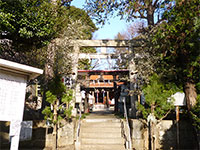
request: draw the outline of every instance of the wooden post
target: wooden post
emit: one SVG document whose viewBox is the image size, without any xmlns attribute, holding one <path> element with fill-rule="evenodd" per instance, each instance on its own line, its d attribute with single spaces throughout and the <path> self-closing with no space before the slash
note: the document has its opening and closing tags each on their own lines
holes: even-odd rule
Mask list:
<svg viewBox="0 0 200 150">
<path fill-rule="evenodd" d="M 98 105 L 99 95 L 99 90 L 97 90 L 97 103 Z"/>
<path fill-rule="evenodd" d="M 180 145 L 180 141 L 179 130 L 179 106 L 176 106 L 176 131 L 177 135 L 176 133 L 177 139 L 177 150 L 179 150 Z"/>
<path fill-rule="evenodd" d="M 20 134 L 21 126 L 21 122 L 23 121 L 19 120 L 13 120 L 15 121 L 11 121 L 10 128 L 10 140 L 11 144 L 10 146 L 10 150 L 18 150 L 19 144 Z"/>
<path fill-rule="evenodd" d="M 110 106 L 110 104 L 109 101 L 110 103 L 109 91 L 107 91 L 107 108 L 111 107 Z"/>
<path fill-rule="evenodd" d="M 138 103 L 141 104 L 141 95 L 138 95 Z"/>
<path fill-rule="evenodd" d="M 148 146 L 149 150 L 152 150 L 152 141 L 151 136 L 152 138 L 151 131 L 151 122 L 149 120 L 148 125 L 148 129 L 149 137 L 149 141 Z"/>
</svg>

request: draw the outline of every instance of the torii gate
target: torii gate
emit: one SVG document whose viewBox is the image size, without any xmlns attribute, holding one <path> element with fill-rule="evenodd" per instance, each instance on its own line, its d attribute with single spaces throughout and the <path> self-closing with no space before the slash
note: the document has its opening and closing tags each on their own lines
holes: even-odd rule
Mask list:
<svg viewBox="0 0 200 150">
<path fill-rule="evenodd" d="M 83 47 L 90 47 L 113 48 L 127 48 L 129 49 L 131 53 L 130 52 L 129 68 L 130 88 L 130 90 L 133 90 L 133 83 L 135 76 L 136 71 L 135 64 L 133 60 L 134 54 L 133 49 L 134 51 L 134 47 L 136 47 L 140 46 L 138 42 L 140 40 L 74 40 L 70 41 L 71 46 L 73 46 L 74 54 L 73 52 L 72 68 L 73 74 L 72 78 L 75 82 L 77 80 L 78 68 L 78 60 L 81 58 L 90 58 L 95 59 L 100 58 L 98 59 L 108 58 L 109 55 L 113 55 L 112 57 L 115 55 L 113 54 L 107 54 L 105 50 L 100 52 L 102 53 L 100 54 L 90 54 L 80 53 L 80 48 Z M 135 118 L 136 116 L 136 102 L 133 96 L 131 96 L 131 105 L 132 111 L 131 109 L 132 114 L 131 116 Z"/>
</svg>

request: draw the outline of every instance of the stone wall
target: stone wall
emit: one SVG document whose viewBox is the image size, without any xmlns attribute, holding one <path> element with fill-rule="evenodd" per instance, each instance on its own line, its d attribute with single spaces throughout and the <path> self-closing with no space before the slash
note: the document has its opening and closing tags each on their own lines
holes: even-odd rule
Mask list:
<svg viewBox="0 0 200 150">
<path fill-rule="evenodd" d="M 137 150 L 143 150 L 147 149 L 148 145 L 148 137 L 147 128 L 146 128 L 144 123 L 136 119 L 131 119 L 129 123 L 130 123 L 131 132 L 132 142 L 133 147 Z"/>
<path fill-rule="evenodd" d="M 44 149 L 51 150 L 52 144 L 52 128 L 46 128 L 46 122 L 41 120 L 39 121 L 34 120 L 33 122 L 32 139 L 27 141 L 20 141 L 20 149 Z M 58 150 L 61 149 L 68 150 L 72 150 L 74 149 L 75 121 L 69 122 L 67 122 L 63 121 L 60 126 L 57 133 L 58 133 Z M 9 122 L 0 122 L 0 149 L 9 149 L 10 144 L 9 141 Z"/>
<path fill-rule="evenodd" d="M 161 150 L 159 149 L 168 150 L 172 150 L 176 149 L 176 124 L 171 120 L 162 120 L 156 127 L 156 133 L 155 137 L 156 141 L 156 149 Z M 141 121 L 136 119 L 132 119 L 129 121 L 130 123 L 133 147 L 136 149 L 134 150 L 147 150 L 148 148 L 148 129 L 146 125 Z M 194 150 L 198 149 L 197 146 L 197 142 L 193 129 L 192 125 L 187 121 L 183 120 L 185 121 L 180 121 L 179 125 L 180 127 L 180 149 L 183 150 Z"/>
<path fill-rule="evenodd" d="M 75 121 L 69 123 L 67 122 L 63 122 L 63 127 L 59 128 L 58 131 L 58 147 L 66 147 L 70 145 L 73 145 L 74 144 L 75 136 Z"/>
<path fill-rule="evenodd" d="M 44 149 L 51 150 L 52 144 L 52 130 L 50 127 L 47 131 L 45 121 L 33 121 L 33 126 L 32 139 L 28 141 L 20 141 L 20 149 Z M 156 127 L 156 148 L 160 150 L 160 149 L 167 150 L 172 150 L 176 149 L 176 124 L 171 120 L 162 120 Z M 129 120 L 131 128 L 132 144 L 135 150 L 148 150 L 148 129 L 142 121 L 135 119 Z M 62 122 L 62 126 L 58 130 L 58 145 L 59 149 L 68 150 L 74 150 L 75 130 L 75 120 L 71 122 Z M 189 121 L 185 120 L 179 123 L 180 127 L 180 150 L 194 150 L 198 149 L 195 134 L 194 136 L 193 128 Z M 0 122 L 0 149 L 9 149 L 9 122 Z"/>
</svg>

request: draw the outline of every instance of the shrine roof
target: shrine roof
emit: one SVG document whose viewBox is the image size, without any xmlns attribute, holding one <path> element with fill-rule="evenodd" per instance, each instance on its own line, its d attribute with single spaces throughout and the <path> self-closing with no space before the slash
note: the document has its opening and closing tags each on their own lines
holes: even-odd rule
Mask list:
<svg viewBox="0 0 200 150">
<path fill-rule="evenodd" d="M 106 72 L 110 73 L 119 72 L 129 72 L 129 70 L 127 69 L 123 69 L 121 70 L 78 70 L 79 73 L 86 73 L 99 72 Z"/>
</svg>

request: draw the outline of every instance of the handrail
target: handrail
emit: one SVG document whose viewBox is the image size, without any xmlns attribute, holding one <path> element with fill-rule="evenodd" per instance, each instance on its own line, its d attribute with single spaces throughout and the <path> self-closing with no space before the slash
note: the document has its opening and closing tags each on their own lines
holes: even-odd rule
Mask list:
<svg viewBox="0 0 200 150">
<path fill-rule="evenodd" d="M 79 142 L 79 136 L 80 132 L 81 120 L 82 115 L 81 110 L 79 107 L 79 117 L 77 131 L 76 142 Z"/>
<path fill-rule="evenodd" d="M 129 125 L 127 112 L 126 105 L 125 97 L 123 98 L 124 108 L 124 115 L 126 120 L 126 124 L 128 132 L 127 135 L 128 133 L 127 137 L 128 135 L 128 141 L 127 139 L 128 145 L 126 148 L 129 150 L 132 150 L 132 143 L 131 136 L 130 131 L 131 133 L 130 128 L 130 126 Z"/>
</svg>

